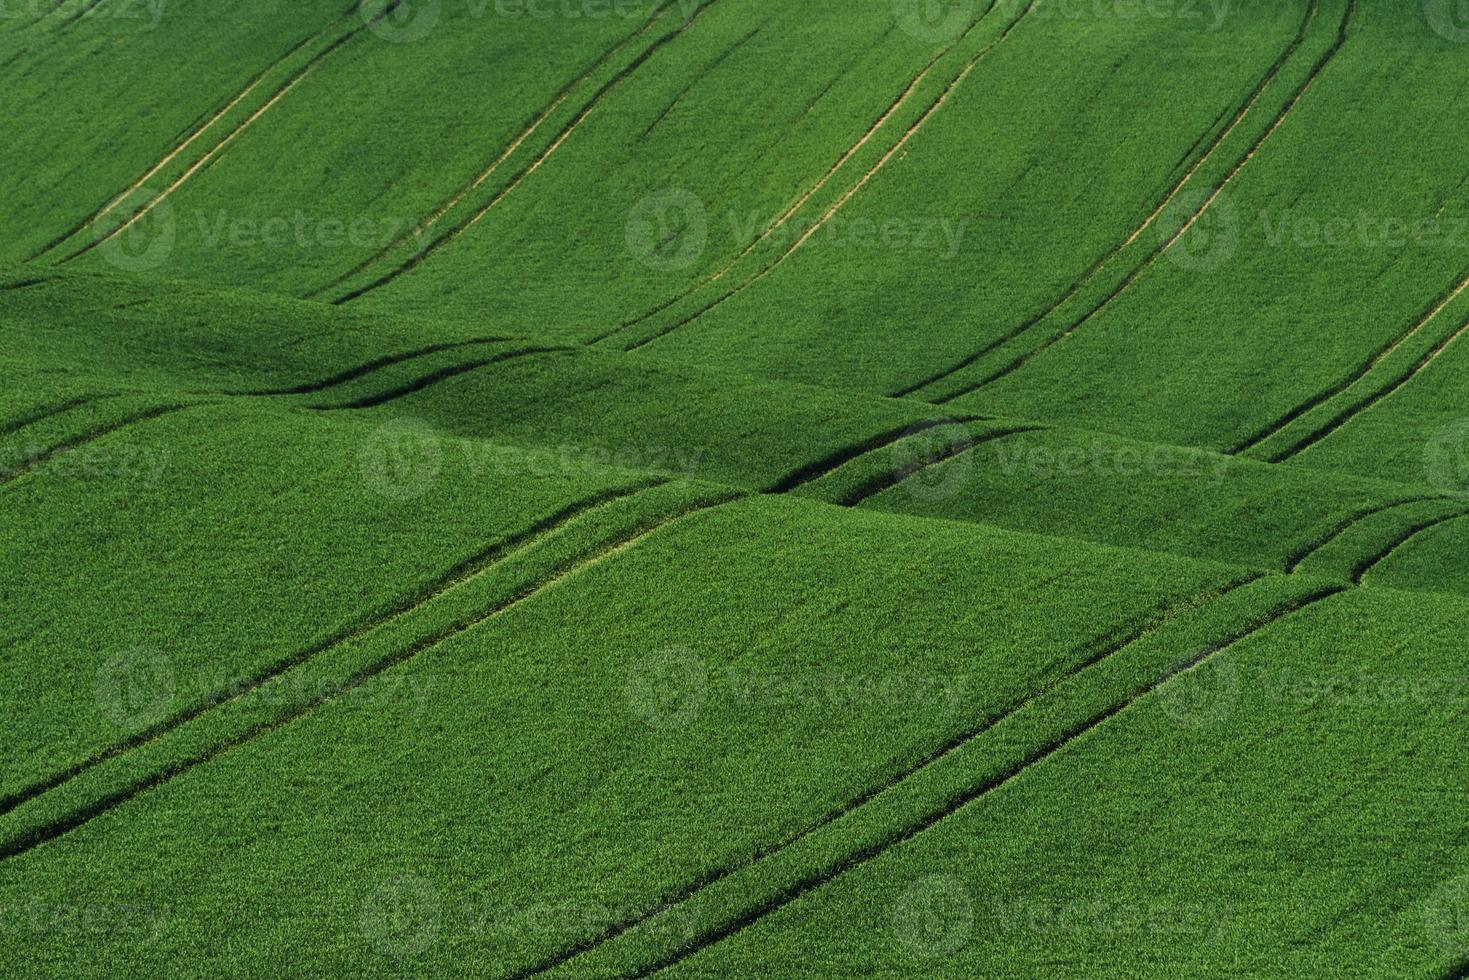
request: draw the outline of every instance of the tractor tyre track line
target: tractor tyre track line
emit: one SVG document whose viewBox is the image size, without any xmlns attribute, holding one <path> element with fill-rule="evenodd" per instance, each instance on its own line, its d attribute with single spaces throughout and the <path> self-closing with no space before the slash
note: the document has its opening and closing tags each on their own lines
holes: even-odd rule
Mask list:
<svg viewBox="0 0 1469 980">
<path fill-rule="evenodd" d="M 1034 7 L 1038 0 L 1029 0 L 1018 15 L 987 45 L 971 60 L 889 150 L 801 236 L 774 261 L 736 287 L 689 316 L 623 348 L 625 352 L 638 350 L 690 324 L 760 281 L 781 266 L 785 260 L 814 236 L 894 158 L 945 103 L 979 63 L 1004 41 L 1018 24 Z"/>
<path fill-rule="evenodd" d="M 584 558 L 573 560 L 551 575 L 517 591 L 516 595 L 495 605 L 489 611 L 425 639 L 354 673 L 340 686 L 290 710 L 270 721 L 258 723 L 202 752 L 196 753 L 74 812 L 32 828 L 0 845 L 0 862 L 16 858 L 65 835 L 196 768 L 286 726 L 321 707 L 351 693 L 375 677 L 493 619 L 594 566 L 623 553 L 675 523 L 728 502 L 736 497 L 728 496 L 686 506 L 654 524 L 637 529 L 617 543 Z"/>
<path fill-rule="evenodd" d="M 437 353 L 488 344 L 509 342 L 524 338 L 500 337 L 482 337 L 464 341 L 443 343 L 431 345 L 400 354 L 381 357 L 346 370 L 319 381 L 304 383 L 293 387 L 250 391 L 227 392 L 231 395 L 246 397 L 268 397 L 317 393 L 346 383 L 391 366 Z"/>
<path fill-rule="evenodd" d="M 871 479 L 842 497 L 837 503 L 844 507 L 856 507 L 875 495 L 895 487 L 919 473 L 969 452 L 981 446 L 1000 439 L 1029 432 L 1044 431 L 1047 427 L 1038 425 L 1026 425 L 1001 428 L 959 441 L 929 459 L 911 461 L 903 466 L 891 469 Z"/>
<path fill-rule="evenodd" d="M 405 243 L 424 234 L 466 197 L 475 191 L 499 169 L 591 75 L 599 69 L 630 41 L 646 33 L 653 25 L 670 0 L 664 1 L 651 12 L 648 20 L 634 32 L 620 39 L 608 48 L 583 72 L 564 86 L 524 129 L 506 147 L 494 161 L 468 184 L 462 187 L 425 219 L 413 228 L 356 265 L 320 286 L 314 288 L 301 297 L 307 299 L 314 298 L 345 283 Z"/>
<path fill-rule="evenodd" d="M 353 28 L 335 40 L 292 74 L 272 95 L 269 99 L 189 167 L 182 174 L 125 221 L 62 259 L 56 264 L 66 264 L 123 233 L 149 213 L 198 172 L 217 161 L 233 141 L 280 102 L 324 61 L 374 23 L 392 13 L 403 0 L 392 0 L 378 15 Z"/>
<path fill-rule="evenodd" d="M 0 436 L 9 435 L 31 425 L 88 404 L 119 397 L 119 394 L 103 394 L 101 395 L 90 395 L 73 398 L 48 408 L 35 410 L 12 421 L 0 424 Z"/>
<path fill-rule="evenodd" d="M 385 614 L 346 627 L 311 648 L 276 661 L 238 684 L 207 699 L 44 779 L 0 798 L 0 816 L 5 816 L 22 805 L 67 784 L 100 764 L 129 755 L 216 709 L 241 700 L 291 670 L 311 662 L 334 649 L 366 637 L 428 605 L 448 593 L 472 581 L 576 519 L 614 503 L 666 483 L 663 479 L 648 479 L 597 493 L 571 504 L 463 560 L 426 587 L 397 603 Z"/>
<path fill-rule="evenodd" d="M 466 219 L 453 227 L 396 268 L 364 285 L 331 300 L 333 305 L 343 305 L 383 286 L 412 270 L 467 231 L 541 167 L 601 104 L 601 100 L 616 89 L 666 45 L 681 37 L 704 13 L 716 4 L 719 0 L 705 0 L 691 17 L 685 20 L 678 28 L 651 44 L 629 64 L 600 87 L 587 103 L 563 128 L 548 148 L 518 174 L 486 203 L 478 208 Z"/>
<path fill-rule="evenodd" d="M 1455 287 L 1434 301 L 1430 308 L 1404 332 L 1383 349 L 1375 353 L 1344 379 L 1296 407 L 1233 449 L 1231 454 L 1239 454 L 1253 448 L 1284 429 L 1310 411 L 1350 389 L 1405 343 L 1414 337 L 1469 287 L 1469 276 L 1465 276 Z M 1462 329 L 1434 349 L 1438 352 L 1461 333 Z"/>
<path fill-rule="evenodd" d="M 1338 413 L 1324 426 L 1305 438 L 1299 440 L 1290 447 L 1271 456 L 1268 460 L 1273 463 L 1284 462 L 1327 438 L 1345 425 L 1401 390 L 1426 369 L 1451 345 L 1469 330 L 1468 320 L 1453 333 L 1437 344 L 1415 364 L 1413 368 L 1385 387 L 1378 390 L 1363 401 Z"/>
<path fill-rule="evenodd" d="M 320 411 L 336 411 L 372 408 L 417 392 L 458 376 L 472 372 L 484 367 L 534 355 L 575 353 L 577 349 L 568 347 L 528 347 L 496 354 L 490 357 L 445 367 L 409 383 L 382 393 L 366 396 L 340 405 L 314 405 L 310 407 Z"/>
<path fill-rule="evenodd" d="M 1469 511 L 1465 511 L 1419 522 L 1411 526 L 1384 549 L 1361 562 L 1353 569 L 1352 582 L 1357 585 L 1363 585 L 1367 575 L 1385 561 L 1423 534 L 1442 525 L 1468 517 Z"/>
<path fill-rule="evenodd" d="M 945 404 L 978 390 L 1013 373 L 1058 343 L 1070 337 L 1124 293 L 1203 217 L 1237 176 L 1284 123 L 1323 72 L 1335 59 L 1348 40 L 1350 24 L 1357 6 L 1357 0 L 1349 0 L 1336 39 L 1312 68 L 1307 77 L 1291 96 L 1272 123 L 1194 211 L 1178 231 L 1159 245 L 1139 267 L 1131 272 L 1097 304 L 1074 321 L 1064 330 L 985 377 L 933 402 L 937 404 Z"/>
<path fill-rule="evenodd" d="M 768 494 L 780 494 L 789 492 L 809 483 L 824 478 L 850 462 L 906 438 L 940 426 L 972 423 L 981 420 L 978 416 L 960 416 L 962 417 L 932 419 L 909 423 L 884 431 L 794 470 L 763 491 Z"/>
<path fill-rule="evenodd" d="M 705 286 L 720 280 L 759 245 L 782 227 L 846 165 L 907 102 L 938 62 L 973 32 L 994 8 L 996 0 L 991 0 L 989 6 L 971 24 L 960 37 L 933 57 L 868 128 L 811 187 L 803 193 L 723 267 L 691 285 L 655 307 L 587 341 L 588 346 L 602 342 L 653 317 L 686 298 Z"/>
<path fill-rule="evenodd" d="M 253 76 L 241 90 L 223 107 L 195 127 L 160 160 L 109 201 L 26 259 L 29 263 L 37 260 L 94 224 L 131 195 L 142 188 L 146 183 L 235 108 L 259 86 L 262 81 L 307 45 L 322 38 L 334 27 L 351 14 L 357 5 L 355 3 L 320 31 L 299 41 L 270 65 Z"/>
<path fill-rule="evenodd" d="M 155 419 L 190 408 L 199 403 L 188 403 L 159 406 L 127 416 L 121 420 L 87 432 L 67 440 L 40 453 L 16 467 L 0 474 L 0 488 L 7 486 L 64 454 L 106 437 L 126 427 Z"/>
<path fill-rule="evenodd" d="M 685 903 L 704 890 L 785 850 L 905 782 L 986 733 L 1039 698 L 1064 685 L 1081 673 L 1129 647 L 1176 617 L 1264 578 L 1264 573 L 1252 573 L 1244 577 L 1163 610 L 1120 638 L 1112 637 L 1080 648 L 1096 645 L 1099 649 L 1088 654 L 1072 668 L 1035 691 L 1014 700 L 989 718 L 938 747 L 916 762 L 878 785 L 870 787 L 800 831 L 774 844 L 763 847 L 741 861 L 707 872 L 641 914 L 628 918 L 526 970 L 512 974 L 513 980 L 522 980 L 554 969 L 615 939 L 661 913 Z"/>
<path fill-rule="evenodd" d="M 1429 496 L 1417 496 L 1372 506 L 1355 512 L 1331 527 L 1328 531 L 1318 538 L 1287 556 L 1285 570 L 1286 574 L 1294 574 L 1305 561 L 1344 535 L 1364 520 L 1382 512 L 1415 503 L 1423 502 L 1440 498 Z"/>
<path fill-rule="evenodd" d="M 1062 296 L 1008 332 L 952 366 L 892 393 L 890 397 L 908 397 L 923 388 L 949 377 L 970 366 L 1002 345 L 1015 339 L 1048 317 L 1078 294 L 1109 263 L 1148 229 L 1176 198 L 1183 188 L 1212 157 L 1215 152 L 1241 124 L 1304 41 L 1319 9 L 1319 0 L 1311 0 L 1304 18 L 1295 36 L 1260 80 L 1225 129 L 1216 136 L 1188 170 L 1174 183 L 1161 201 L 1122 243 L 1105 252 Z M 1184 156 L 1186 162 L 1218 123 L 1217 118 Z"/>
<path fill-rule="evenodd" d="M 1197 668 L 1226 651 L 1284 619 L 1347 590 L 1336 586 L 1313 591 L 1288 602 L 1219 645 L 1204 651 L 1176 665 L 1149 686 L 1074 727 L 1017 763 L 975 786 L 954 796 L 948 804 L 933 812 L 918 823 L 844 857 L 807 876 L 734 919 L 709 931 L 680 951 L 632 974 L 642 978 L 668 969 L 737 934 L 812 891 L 873 860 L 897 846 L 915 838 L 958 811 L 1000 789 L 1135 704 L 1175 678 Z"/>
</svg>

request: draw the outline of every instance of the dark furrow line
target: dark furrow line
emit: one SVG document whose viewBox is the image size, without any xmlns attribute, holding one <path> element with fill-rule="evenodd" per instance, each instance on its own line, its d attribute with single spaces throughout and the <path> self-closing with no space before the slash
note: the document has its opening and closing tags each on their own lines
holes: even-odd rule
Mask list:
<svg viewBox="0 0 1469 980">
<path fill-rule="evenodd" d="M 1386 547 L 1376 554 L 1364 560 L 1354 567 L 1351 580 L 1354 584 L 1362 585 L 1368 573 L 1424 533 L 1446 523 L 1469 517 L 1469 512 L 1460 512 L 1424 521 L 1413 525 Z"/>
<path fill-rule="evenodd" d="M 1469 329 L 1468 320 L 1453 333 L 1437 344 L 1408 371 L 1358 404 L 1340 411 L 1320 429 L 1295 443 L 1289 448 L 1272 455 L 1268 461 L 1275 463 L 1283 462 L 1324 440 L 1348 423 L 1393 395 L 1410 383 Z"/>
<path fill-rule="evenodd" d="M 35 27 L 48 18 L 54 13 L 61 8 L 64 0 L 51 0 L 50 7 L 31 19 L 19 28 L 18 33 L 28 31 Z"/>
<path fill-rule="evenodd" d="M 1416 319 L 1411 326 L 1388 345 L 1366 359 L 1348 376 L 1287 412 L 1264 429 L 1256 433 L 1230 451 L 1234 455 L 1253 448 L 1318 406 L 1341 394 L 1364 378 L 1381 362 L 1428 323 L 1462 291 L 1469 279 L 1467 275 L 1455 287 L 1435 298 L 1422 315 Z M 1441 344 L 1438 351 L 1448 344 Z"/>
<path fill-rule="evenodd" d="M 269 74 L 311 41 L 322 36 L 356 8 L 355 4 L 321 31 L 300 40 L 274 62 L 251 77 L 243 88 L 232 97 L 216 112 L 202 114 L 160 161 L 156 162 L 129 183 L 128 187 L 27 258 L 25 262 L 33 262 L 88 228 L 134 191 L 140 189 L 142 185 L 247 96 Z"/>
<path fill-rule="evenodd" d="M 4 487 L 62 455 L 112 434 L 123 428 L 190 408 L 193 404 L 175 404 L 151 408 L 143 412 L 128 416 L 119 421 L 72 438 L 38 454 L 15 468 L 0 474 L 0 487 Z"/>
<path fill-rule="evenodd" d="M 912 139 L 981 61 L 1000 45 L 1035 6 L 1038 0 L 1029 0 L 1017 16 L 969 62 L 887 152 L 799 238 L 771 263 L 752 276 L 689 316 L 623 348 L 625 352 L 636 351 L 685 327 L 762 280 L 781 266 L 788 257 L 798 250 L 828 222 L 850 200 L 865 187 L 908 142 Z"/>
<path fill-rule="evenodd" d="M 18 50 L 2 62 L 0 62 L 0 71 L 4 71 L 12 66 L 22 58 L 29 54 L 29 48 L 23 48 Z"/>
<path fill-rule="evenodd" d="M 638 136 L 639 143 L 645 139 L 683 100 L 701 81 L 714 71 L 739 49 L 756 36 L 764 25 L 756 27 L 729 46 L 699 72 Z"/>
<path fill-rule="evenodd" d="M 693 294 L 703 287 L 719 280 L 763 241 L 781 227 L 821 190 L 850 159 L 879 132 L 885 124 L 904 104 L 940 60 L 968 37 L 989 16 L 997 0 L 990 0 L 989 5 L 970 24 L 960 37 L 935 54 L 864 131 L 857 141 L 847 148 L 816 182 L 805 190 L 722 268 L 693 283 L 654 307 L 586 341 L 587 345 L 595 345 L 644 322 Z M 897 26 L 896 21 L 881 37 L 886 38 Z M 700 311 L 696 317 L 713 308 L 721 299 Z M 828 90 L 844 75 L 845 71 L 834 78 Z"/>
<path fill-rule="evenodd" d="M 903 783 L 985 734 L 1042 696 L 1071 681 L 1076 676 L 1144 638 L 1170 620 L 1261 579 L 1265 573 L 1250 573 L 1246 577 L 1219 586 L 1202 596 L 1194 597 L 1159 612 L 1128 632 L 1089 643 L 1073 653 L 1096 647 L 1072 668 L 1035 691 L 1014 699 L 998 712 L 935 749 L 900 772 L 838 806 L 802 830 L 774 844 L 762 847 L 745 859 L 705 873 L 644 912 L 621 921 L 526 970 L 510 975 L 516 980 L 520 980 L 552 970 L 615 939 L 661 913 L 683 904 L 711 886 L 782 852 Z"/>
<path fill-rule="evenodd" d="M 52 281 L 56 277 L 30 277 L 0 285 L 0 291 L 9 291 L 25 289 Z"/>
<path fill-rule="evenodd" d="M 200 170 L 218 159 L 239 134 L 243 132 L 267 112 L 320 64 L 374 23 L 391 15 L 404 0 L 390 0 L 383 10 L 371 19 L 367 19 L 332 42 L 289 76 L 272 94 L 261 107 L 236 126 L 178 178 L 125 221 L 60 260 L 57 265 L 68 263 L 116 237 L 144 216 Z"/>
<path fill-rule="evenodd" d="M 1375 505 L 1355 512 L 1336 524 L 1316 540 L 1298 549 L 1287 556 L 1285 572 L 1292 575 L 1305 560 L 1336 540 L 1366 518 L 1393 509 L 1415 503 L 1438 499 L 1432 496 L 1416 496 L 1387 503 Z"/>
<path fill-rule="evenodd" d="M 286 388 L 230 392 L 226 394 L 253 397 L 266 397 L 317 393 L 346 383 L 391 366 L 437 353 L 482 345 L 507 342 L 524 338 L 498 337 L 483 337 L 464 341 L 435 344 L 399 354 L 378 358 L 321 380 Z"/>
<path fill-rule="evenodd" d="M 1469 980 L 1469 958 L 1458 963 L 1443 974 L 1442 980 Z"/>
<path fill-rule="evenodd" d="M 65 20 L 58 28 L 58 34 L 69 30 L 77 23 L 91 13 L 103 0 L 85 0 L 83 6 Z"/>
<path fill-rule="evenodd" d="M 101 764 L 129 754 L 224 705 L 240 700 L 291 670 L 308 663 L 338 647 L 370 635 L 470 581 L 581 516 L 667 482 L 662 479 L 646 479 L 621 487 L 605 490 L 575 502 L 459 562 L 444 575 L 395 604 L 387 613 L 354 622 L 309 649 L 282 658 L 226 689 L 214 692 L 205 701 L 175 714 L 75 764 L 0 798 L 0 818 L 22 805 L 67 784 Z"/>
<path fill-rule="evenodd" d="M 494 160 L 471 181 L 455 190 L 451 196 L 439 204 L 432 214 L 409 231 L 399 236 L 346 271 L 303 294 L 302 298 L 314 298 L 345 283 L 405 243 L 422 234 L 492 175 L 546 120 L 583 83 L 618 51 L 634 38 L 640 36 L 653 26 L 665 10 L 671 0 L 660 0 L 643 24 L 608 47 L 580 74 L 564 85 Z"/>
<path fill-rule="evenodd" d="M 1044 431 L 1046 427 L 1037 425 L 1027 425 L 1003 428 L 956 442 L 953 446 L 948 447 L 932 458 L 910 461 L 902 467 L 896 467 L 880 474 L 857 487 L 837 501 L 840 506 L 855 507 L 873 496 L 897 486 L 917 473 L 950 460 L 983 445 L 1010 436 L 1037 431 Z"/>
<path fill-rule="evenodd" d="M 906 423 L 867 438 L 858 443 L 838 450 L 820 459 L 797 468 L 767 488 L 764 492 L 770 494 L 786 493 L 808 483 L 822 478 L 855 459 L 905 438 L 941 426 L 972 423 L 981 419 L 975 416 L 961 416 Z"/>
<path fill-rule="evenodd" d="M 409 383 L 382 393 L 372 395 L 339 405 L 313 405 L 312 408 L 323 411 L 355 410 L 375 407 L 420 391 L 449 379 L 492 365 L 528 356 L 543 354 L 575 353 L 576 349 L 565 347 L 530 347 L 496 354 L 487 358 L 446 367 Z"/>
<path fill-rule="evenodd" d="M 477 627 L 588 568 L 621 553 L 679 521 L 728 502 L 736 497 L 728 496 L 690 505 L 650 526 L 646 525 L 589 557 L 574 560 L 551 575 L 521 589 L 486 612 L 448 628 L 354 673 L 341 685 L 291 709 L 275 719 L 256 724 L 206 750 L 198 752 L 74 812 L 33 827 L 0 845 L 0 862 L 26 854 L 171 781 L 197 767 L 212 762 L 230 751 L 286 726 L 319 708 L 352 692 L 379 675 Z"/>
<path fill-rule="evenodd" d="M 1358 0 L 1349 0 L 1336 39 L 1314 66 L 1270 125 L 1196 209 L 1176 233 L 1158 246 L 1140 266 L 1132 271 L 1098 303 L 1071 323 L 1068 327 L 979 381 L 964 386 L 951 394 L 936 400 L 933 404 L 945 404 L 978 390 L 1011 374 L 1074 333 L 1104 310 L 1154 265 L 1161 256 L 1190 230 L 1231 182 L 1286 120 L 1325 69 L 1336 57 L 1348 39 L 1350 25 Z"/>
<path fill-rule="evenodd" d="M 1231 121 L 1213 140 L 1194 165 L 1178 179 L 1140 225 L 1133 229 L 1129 236 L 1106 251 L 1058 298 L 1011 330 L 951 366 L 894 392 L 889 396 L 896 398 L 907 397 L 921 389 L 960 372 L 1004 344 L 1014 340 L 1041 322 L 1074 297 L 1108 264 L 1151 225 L 1188 182 L 1232 133 L 1254 107 L 1260 97 L 1303 43 L 1319 6 L 1319 0 L 1310 0 L 1296 35 L 1281 53 L 1242 103 Z M 1187 152 L 1179 165 L 1192 158 L 1194 152 L 1208 137 L 1228 109 L 1227 105 Z"/>
<path fill-rule="evenodd" d="M 36 423 L 90 403 L 120 397 L 117 393 L 76 397 L 50 407 L 36 410 L 12 421 L 0 424 L 0 436 L 5 436 Z"/>
<path fill-rule="evenodd" d="M 639 978 L 662 972 L 739 933 L 796 900 L 927 831 L 951 815 L 1008 784 L 1177 677 L 1200 666 L 1238 644 L 1286 618 L 1344 591 L 1345 587 L 1337 586 L 1317 590 L 1291 601 L 1219 645 L 1195 655 L 1169 669 L 1165 674 L 1142 690 L 1075 727 L 979 785 L 954 795 L 951 800 L 916 824 L 832 862 L 728 922 L 709 931 L 679 951 L 630 975 Z"/>
<path fill-rule="evenodd" d="M 334 305 L 346 304 L 391 282 L 415 268 L 459 236 L 497 205 L 543 164 L 600 104 L 602 99 L 633 74 L 666 45 L 677 39 L 719 0 L 704 0 L 695 13 L 676 29 L 648 46 L 627 66 L 602 85 L 582 109 L 562 129 L 546 150 L 524 168 L 500 191 L 463 221 L 453 227 L 395 269 L 330 301 Z"/>
</svg>

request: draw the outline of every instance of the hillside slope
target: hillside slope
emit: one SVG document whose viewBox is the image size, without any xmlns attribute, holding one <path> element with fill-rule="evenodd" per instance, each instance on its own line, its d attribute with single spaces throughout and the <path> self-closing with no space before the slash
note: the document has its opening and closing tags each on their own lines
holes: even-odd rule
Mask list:
<svg viewBox="0 0 1469 980">
<path fill-rule="evenodd" d="M 648 0 L 612 5 L 315 0 L 225 9 L 202 0 L 125 4 L 23 4 L 0 20 L 0 110 L 25 137 L 0 144 L 0 510 L 0 709 L 0 950 L 16 975 L 975 976 L 1469 976 L 1464 667 L 1469 658 L 1468 202 L 1455 114 L 1469 80 L 1469 35 L 1443 6 L 1340 0 L 1190 4 Z"/>
</svg>

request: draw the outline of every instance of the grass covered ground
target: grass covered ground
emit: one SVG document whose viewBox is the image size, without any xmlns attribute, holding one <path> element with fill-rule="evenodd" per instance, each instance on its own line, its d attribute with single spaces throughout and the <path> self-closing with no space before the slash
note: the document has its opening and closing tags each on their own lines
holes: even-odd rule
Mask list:
<svg viewBox="0 0 1469 980">
<path fill-rule="evenodd" d="M 1469 421 L 1464 408 L 1469 233 L 1457 107 L 1469 78 L 1469 35 L 1447 5 L 1318 0 L 1153 3 L 680 0 L 218 4 L 52 2 L 0 4 L 0 108 L 18 136 L 0 145 L 0 711 L 0 953 L 14 976 L 288 975 L 1469 977 L 1464 755 L 1469 607 Z"/>
</svg>

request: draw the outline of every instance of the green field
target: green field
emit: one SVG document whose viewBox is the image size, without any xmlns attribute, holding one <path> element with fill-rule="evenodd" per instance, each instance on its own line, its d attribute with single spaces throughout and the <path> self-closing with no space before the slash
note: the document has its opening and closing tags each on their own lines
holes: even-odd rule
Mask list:
<svg viewBox="0 0 1469 980">
<path fill-rule="evenodd" d="M 542 0 L 12 0 L 0 3 L 0 377 L 0 712 L 0 950 L 6 976 L 1103 977 L 1469 977 L 1469 166 L 1461 117 L 1469 82 L 1469 16 L 1455 0 Z"/>
</svg>

